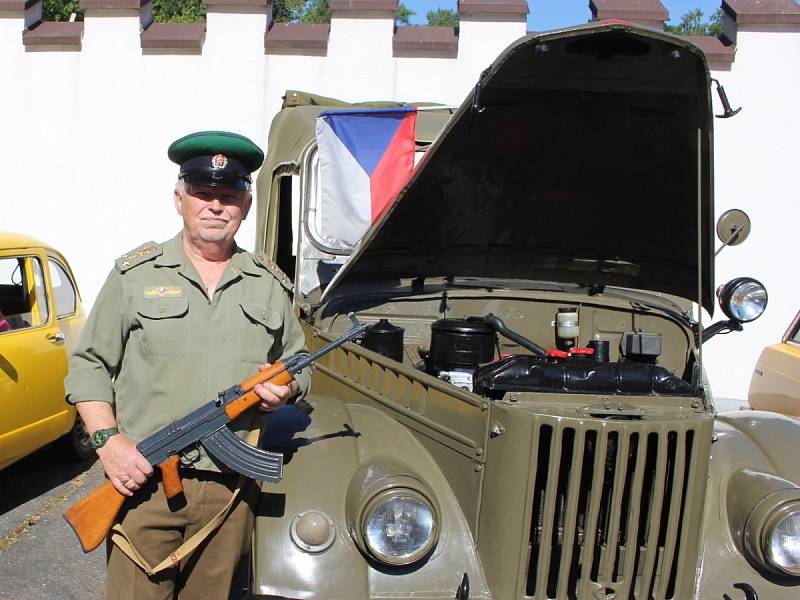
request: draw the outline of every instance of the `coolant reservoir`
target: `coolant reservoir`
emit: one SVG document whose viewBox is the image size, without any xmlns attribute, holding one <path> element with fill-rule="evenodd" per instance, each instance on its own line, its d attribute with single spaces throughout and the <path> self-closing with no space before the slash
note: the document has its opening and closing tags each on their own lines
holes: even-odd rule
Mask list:
<svg viewBox="0 0 800 600">
<path fill-rule="evenodd" d="M 579 330 L 578 311 L 576 307 L 563 307 L 558 309 L 555 322 L 557 343 L 558 348 L 562 350 L 567 350 L 575 345 L 579 334 Z"/>
</svg>

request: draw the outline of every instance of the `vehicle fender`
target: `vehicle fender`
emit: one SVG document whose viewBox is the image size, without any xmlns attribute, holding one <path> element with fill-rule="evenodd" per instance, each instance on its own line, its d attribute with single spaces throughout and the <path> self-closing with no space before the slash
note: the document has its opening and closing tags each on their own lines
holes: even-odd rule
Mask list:
<svg viewBox="0 0 800 600">
<path fill-rule="evenodd" d="M 453 598 L 464 574 L 468 574 L 471 599 L 490 598 L 471 532 L 450 487 L 435 462 L 409 429 L 377 408 L 364 404 L 348 404 L 334 398 L 311 394 L 307 400 L 313 409 L 309 415 L 294 407 L 285 407 L 271 414 L 263 436 L 265 448 L 285 453 L 282 482 L 263 485 L 254 529 L 252 594 L 288 598 L 361 599 L 374 597 L 393 598 Z M 418 564 L 406 567 L 386 567 L 369 560 L 358 546 L 347 526 L 359 520 L 347 511 L 353 511 L 353 489 L 366 470 L 392 468 L 392 475 L 404 475 L 420 481 L 434 494 L 441 527 L 437 546 Z M 298 515 L 311 510 L 322 511 L 333 523 L 334 539 L 330 547 L 318 552 L 303 550 L 292 538 L 292 523 Z"/>
<path fill-rule="evenodd" d="M 752 587 L 760 597 L 779 600 L 797 598 L 800 593 L 797 587 L 767 576 L 751 562 L 744 553 L 741 535 L 741 516 L 736 513 L 748 510 L 742 506 L 743 501 L 755 505 L 761 498 L 750 488 L 742 488 L 756 479 L 771 480 L 777 488 L 799 487 L 800 467 L 797 463 L 794 450 L 800 437 L 800 422 L 778 414 L 758 411 L 739 411 L 716 416 L 704 509 L 701 560 L 697 573 L 696 594 L 697 599 L 719 599 L 725 593 L 732 599 L 745 598 L 740 588 L 733 588 L 734 584 L 744 584 Z M 770 492 L 766 486 L 763 496 Z"/>
</svg>

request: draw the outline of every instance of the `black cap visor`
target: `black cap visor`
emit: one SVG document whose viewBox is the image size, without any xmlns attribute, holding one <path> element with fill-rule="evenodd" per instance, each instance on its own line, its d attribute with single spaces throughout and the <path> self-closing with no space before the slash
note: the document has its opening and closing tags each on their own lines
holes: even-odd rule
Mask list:
<svg viewBox="0 0 800 600">
<path fill-rule="evenodd" d="M 221 170 L 190 170 L 192 171 L 181 172 L 178 178 L 188 183 L 196 185 L 204 185 L 214 187 L 228 187 L 246 191 L 250 189 L 250 181 L 249 177 L 245 178 L 240 175 L 222 172 Z"/>
<path fill-rule="evenodd" d="M 241 190 L 249 190 L 251 182 L 250 173 L 241 162 L 231 157 L 224 157 L 224 166 L 214 166 L 213 156 L 194 156 L 180 165 L 179 179 L 192 184 L 235 188 Z"/>
</svg>

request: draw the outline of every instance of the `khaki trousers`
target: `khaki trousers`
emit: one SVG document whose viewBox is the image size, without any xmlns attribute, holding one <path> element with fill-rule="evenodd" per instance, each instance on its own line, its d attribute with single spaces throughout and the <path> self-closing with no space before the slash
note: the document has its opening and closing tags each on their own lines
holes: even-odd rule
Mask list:
<svg viewBox="0 0 800 600">
<path fill-rule="evenodd" d="M 253 481 L 247 481 L 224 523 L 175 568 L 170 568 L 150 577 L 111 542 L 107 542 L 107 600 L 227 600 L 237 563 L 248 550 L 253 524 L 253 517 L 258 488 Z M 127 499 L 120 514 L 120 522 L 134 545 L 148 563 L 155 565 L 211 520 L 229 501 L 238 481 L 238 475 L 222 474 L 205 471 L 182 471 L 184 494 L 167 501 L 158 476 L 154 476 L 133 498 Z"/>
</svg>

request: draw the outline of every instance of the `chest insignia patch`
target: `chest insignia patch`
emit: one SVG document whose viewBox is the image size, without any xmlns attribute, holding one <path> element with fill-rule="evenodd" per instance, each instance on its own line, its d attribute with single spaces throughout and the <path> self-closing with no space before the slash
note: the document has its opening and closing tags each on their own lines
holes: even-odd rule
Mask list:
<svg viewBox="0 0 800 600">
<path fill-rule="evenodd" d="M 160 298 L 169 297 L 178 297 L 182 296 L 182 287 L 172 287 L 161 286 L 157 287 L 148 287 L 144 289 L 144 298 L 152 298 L 156 297 Z"/>
</svg>

